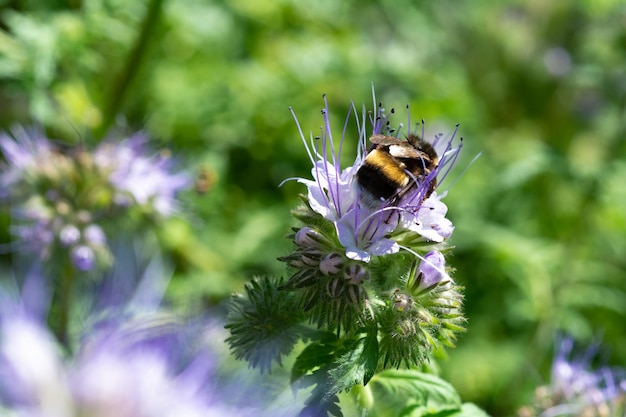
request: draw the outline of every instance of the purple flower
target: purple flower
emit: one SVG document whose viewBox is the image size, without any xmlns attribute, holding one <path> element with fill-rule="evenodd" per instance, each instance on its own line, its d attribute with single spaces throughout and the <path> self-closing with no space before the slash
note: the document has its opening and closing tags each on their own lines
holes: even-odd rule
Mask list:
<svg viewBox="0 0 626 417">
<path fill-rule="evenodd" d="M 54 339 L 43 326 L 18 313 L 3 317 L 0 327 L 0 388 L 1 408 L 17 416 L 64 417 L 74 415 L 87 415 L 97 417 L 160 417 L 251 416 L 260 414 L 245 410 L 252 404 L 242 407 L 228 404 L 228 395 L 219 395 L 219 385 L 215 384 L 216 361 L 211 354 L 193 353 L 187 360 L 183 326 L 160 320 L 141 319 L 122 324 L 118 323 L 99 330 L 94 328 L 86 337 L 76 357 L 64 360 Z"/>
<path fill-rule="evenodd" d="M 49 255 L 51 247 L 55 239 L 55 235 L 53 223 L 50 219 L 43 217 L 38 218 L 34 215 L 30 216 L 15 210 L 14 215 L 21 217 L 19 223 L 11 227 L 11 232 L 17 239 L 17 245 L 19 250 L 29 253 L 33 253 L 40 259 L 44 259 Z"/>
<path fill-rule="evenodd" d="M 106 236 L 103 231 L 101 227 L 95 224 L 90 224 L 84 229 L 83 234 L 86 241 L 91 244 L 96 245 L 102 245 L 106 244 Z"/>
<path fill-rule="evenodd" d="M 422 203 L 416 210 L 411 210 L 403 211 L 400 217 L 401 227 L 415 232 L 427 239 L 434 242 L 441 242 L 450 237 L 454 229 L 452 222 L 445 217 L 447 210 L 447 206 L 439 199 L 443 198 L 439 196 L 434 191 L 433 194 Z"/>
<path fill-rule="evenodd" d="M 59 233 L 59 237 L 60 241 L 63 246 L 69 246 L 73 245 L 78 242 L 81 237 L 81 232 L 75 225 L 69 224 L 62 227 Z"/>
<path fill-rule="evenodd" d="M 377 256 L 399 252 L 399 247 L 398 243 L 391 239 L 385 237 L 395 230 L 395 225 L 384 221 L 384 213 L 380 213 L 372 214 L 369 210 L 358 207 L 356 207 L 344 214 L 338 221 L 334 222 L 339 240 L 346 249 L 345 253 L 348 258 L 365 262 L 369 262 L 372 255 Z"/>
<path fill-rule="evenodd" d="M 190 183 L 189 177 L 183 173 L 172 173 L 170 167 L 172 161 L 167 154 L 148 155 L 144 148 L 148 138 L 144 133 L 137 133 L 124 141 L 103 143 L 94 151 L 94 161 L 99 168 L 108 175 L 110 183 L 117 189 L 118 193 L 115 200 L 122 206 L 128 205 L 134 202 L 141 206 L 150 205 L 156 213 L 165 216 L 173 214 L 176 209 L 176 194 Z"/>
<path fill-rule="evenodd" d="M 51 416 L 63 416 L 70 415 L 70 408 L 67 378 L 64 367 L 60 359 L 54 338 L 43 328 L 35 323 L 26 319 L 18 314 L 10 318 L 4 317 L 0 333 L 0 391 L 5 402 L 9 402 L 18 415 Z"/>
<path fill-rule="evenodd" d="M 441 201 L 443 195 L 431 194 L 434 181 L 440 182 L 445 178 L 456 159 L 461 146 L 453 147 L 456 130 L 448 140 L 443 140 L 440 134 L 431 143 L 440 156 L 438 165 L 424 178 L 419 180 L 413 176 L 416 186 L 410 188 L 399 199 L 385 202 L 380 209 L 373 209 L 371 204 L 361 200 L 361 190 L 357 184 L 356 175 L 364 161 L 366 150 L 369 145 L 368 138 L 373 135 L 389 133 L 389 117 L 379 105 L 375 116 L 370 119 L 371 130 L 368 134 L 367 112 L 364 107 L 361 118 L 355 116 L 360 144 L 354 162 L 346 168 L 341 168 L 341 155 L 349 119 L 354 109 L 353 105 L 347 117 L 336 151 L 329 116 L 328 104 L 324 96 L 325 106 L 322 112 L 324 122 L 317 146 L 312 138 L 307 140 L 292 110 L 301 137 L 313 166 L 312 173 L 313 180 L 296 177 L 297 181 L 306 185 L 308 202 L 312 210 L 334 224 L 338 240 L 345 249 L 346 258 L 370 263 L 371 257 L 397 253 L 400 247 L 394 236 L 406 230 L 417 233 L 427 240 L 440 243 L 450 236 L 454 228 L 451 222 L 445 218 L 447 207 Z"/>
<path fill-rule="evenodd" d="M 596 353 L 595 349 L 590 349 L 577 356 L 572 356 L 573 344 L 573 339 L 566 338 L 561 341 L 557 354 L 553 363 L 551 374 L 551 380 L 553 387 L 563 394 L 568 399 L 572 399 L 576 397 L 588 397 L 589 401 L 597 400 L 605 382 L 605 378 L 602 371 L 593 370 L 591 362 Z"/>
<path fill-rule="evenodd" d="M 626 391 L 626 380 L 623 375 L 623 370 L 613 369 L 606 367 L 594 368 L 592 363 L 598 352 L 596 347 L 589 348 L 579 354 L 573 354 L 574 346 L 573 339 L 566 337 L 560 341 L 552 366 L 550 384 L 537 391 L 540 395 L 537 400 L 538 414 L 547 417 L 565 415 L 596 415 L 617 416 Z"/>
<path fill-rule="evenodd" d="M 351 166 L 341 170 L 341 150 L 346 133 L 345 124 L 340 140 L 339 152 L 335 150 L 328 112 L 328 104 L 324 96 L 325 107 L 322 111 L 324 122 L 319 151 L 313 145 L 309 146 L 293 111 L 300 135 L 313 165 L 312 174 L 314 180 L 297 178 L 298 182 L 305 184 L 308 190 L 308 203 L 314 211 L 333 223 L 339 240 L 346 250 L 346 256 L 351 259 L 367 262 L 374 256 L 397 252 L 399 248 L 397 244 L 384 236 L 395 228 L 384 221 L 384 213 L 373 214 L 359 205 L 359 192 L 353 180 L 363 159 L 359 155 Z M 359 124 L 359 137 L 365 141 L 365 128 Z"/>
<path fill-rule="evenodd" d="M 70 257 L 72 262 L 77 269 L 81 271 L 88 271 L 92 270 L 95 266 L 96 262 L 96 255 L 93 249 L 88 246 L 84 245 L 80 245 L 72 248 L 70 252 Z"/>
<path fill-rule="evenodd" d="M 115 230 L 109 224 L 119 224 L 121 220 L 131 220 L 126 224 L 140 223 L 146 216 L 159 215 L 165 217 L 173 214 L 177 207 L 176 194 L 190 182 L 186 174 L 173 172 L 171 159 L 167 153 L 151 155 L 146 149 L 147 136 L 140 133 L 120 142 L 109 141 L 101 144 L 93 151 L 81 148 L 63 148 L 52 144 L 41 132 L 15 128 L 12 136 L 0 132 L 0 148 L 7 162 L 0 167 L 0 201 L 9 205 L 14 219 L 13 232 L 17 249 L 47 262 L 54 262 L 49 256 L 58 248 L 78 271 L 104 270 L 112 264 L 109 240 L 103 230 Z M 132 210 L 140 214 L 134 217 Z"/>
<path fill-rule="evenodd" d="M 7 164 L 3 166 L 0 175 L 0 198 L 5 199 L 14 194 L 14 188 L 19 182 L 23 181 L 25 176 L 29 175 L 29 171 L 42 169 L 53 160 L 53 148 L 50 142 L 40 131 L 36 130 L 27 131 L 23 128 L 18 126 L 12 130 L 13 138 L 5 133 L 0 133 L 0 149 L 6 159 Z"/>
<path fill-rule="evenodd" d="M 423 290 L 431 288 L 442 283 L 451 282 L 452 280 L 450 276 L 445 271 L 445 260 L 440 251 L 432 251 L 425 255 L 419 265 L 417 271 L 419 281 L 418 290 Z"/>
</svg>

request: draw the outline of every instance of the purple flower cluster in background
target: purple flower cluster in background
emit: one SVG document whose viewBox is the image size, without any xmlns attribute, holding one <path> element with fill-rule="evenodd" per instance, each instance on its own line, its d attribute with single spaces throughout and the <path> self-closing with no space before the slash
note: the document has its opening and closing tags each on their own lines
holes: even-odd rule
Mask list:
<svg viewBox="0 0 626 417">
<path fill-rule="evenodd" d="M 117 204 L 122 206 L 136 204 L 141 206 L 152 205 L 154 211 L 163 216 L 170 216 L 177 210 L 176 193 L 189 184 L 190 180 L 186 173 L 172 173 L 172 161 L 167 151 L 152 156 L 146 152 L 146 145 L 149 139 L 145 133 L 139 132 L 122 141 L 110 141 L 102 143 L 93 153 L 94 162 L 101 172 L 108 174 L 109 183 L 115 188 L 116 192 L 114 199 Z"/>
<path fill-rule="evenodd" d="M 110 265 L 112 261 L 108 243 L 111 230 L 132 230 L 145 220 L 172 216 L 178 209 L 177 193 L 190 183 L 189 175 L 174 171 L 172 159 L 168 152 L 153 153 L 147 145 L 148 137 L 141 132 L 126 138 L 105 140 L 91 151 L 82 146 L 62 147 L 44 136 L 42 132 L 18 127 L 11 134 L 0 133 L 0 148 L 6 161 L 0 168 L 0 202 L 10 206 L 14 223 L 12 228 L 16 250 L 35 255 L 42 260 L 52 259 L 54 253 L 62 253 L 78 271 L 89 271 Z"/>
<path fill-rule="evenodd" d="M 559 341 L 552 365 L 549 384 L 537 388 L 535 395 L 535 405 L 527 406 L 519 410 L 518 415 L 524 417 L 590 416 L 605 417 L 621 417 L 626 415 L 626 369 L 611 368 L 606 366 L 595 366 L 599 351 L 597 345 L 575 354 L 574 339 L 565 336 Z"/>
<path fill-rule="evenodd" d="M 222 342 L 226 335 L 219 318 L 202 315 L 187 319 L 168 309 L 162 302 L 167 276 L 163 263 L 152 262 L 139 276 L 129 268 L 118 271 L 119 277 L 137 283 L 131 286 L 115 286 L 115 297 L 103 291 L 82 291 L 79 309 L 75 309 L 70 340 L 62 345 L 45 320 L 55 306 L 48 311 L 51 296 L 47 282 L 55 281 L 35 267 L 23 279 L 21 296 L 0 287 L 0 414 L 18 417 L 161 417 L 282 416 L 293 415 L 291 407 L 283 401 L 264 399 L 264 391 L 241 369 L 223 370 L 227 352 Z M 130 253 L 121 256 L 123 265 L 130 265 Z M 118 304 L 120 298 L 128 300 Z"/>
<path fill-rule="evenodd" d="M 179 417 L 236 416 L 251 415 L 226 404 L 217 393 L 218 387 L 214 386 L 216 359 L 209 351 L 184 356 L 188 347 L 182 337 L 186 329 L 183 325 L 163 317 L 143 318 L 108 325 L 105 331 L 93 331 L 86 335 L 74 358 L 64 359 L 54 338 L 43 325 L 21 314 L 4 315 L 0 329 L 0 404 L 16 416 L 66 417 L 84 415 L 95 417 L 139 417 L 164 416 Z"/>
</svg>

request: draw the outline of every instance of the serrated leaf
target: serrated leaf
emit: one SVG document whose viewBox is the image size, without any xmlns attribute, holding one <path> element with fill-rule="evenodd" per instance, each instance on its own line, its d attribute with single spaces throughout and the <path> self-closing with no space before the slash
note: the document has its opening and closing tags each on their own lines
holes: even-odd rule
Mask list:
<svg viewBox="0 0 626 417">
<path fill-rule="evenodd" d="M 372 327 L 368 332 L 366 337 L 364 339 L 364 348 L 362 356 L 363 361 L 363 365 L 362 365 L 364 373 L 363 378 L 363 385 L 366 385 L 371 379 L 376 371 L 379 359 L 379 347 L 377 331 L 377 327 Z"/>
<path fill-rule="evenodd" d="M 448 416 L 450 412 L 455 412 L 461 410 L 461 399 L 453 387 L 447 382 L 436 376 L 413 370 L 388 370 L 378 374 L 369 382 L 374 396 L 375 405 L 370 416 L 386 416 L 391 415 L 401 417 Z M 390 410 L 394 410 L 392 414 L 388 414 Z"/>
<path fill-rule="evenodd" d="M 292 380 L 297 384 L 298 388 L 315 385 L 308 399 L 302 415 L 316 415 L 311 413 L 317 410 L 319 416 L 330 413 L 334 415 L 340 411 L 337 405 L 337 396 L 340 392 L 348 390 L 357 384 L 367 383 L 375 373 L 378 362 L 378 351 L 377 328 L 372 326 L 360 339 L 338 339 L 334 334 L 324 333 L 324 339 L 309 345 L 296 360 L 292 373 Z"/>
<path fill-rule="evenodd" d="M 314 370 L 325 366 L 333 361 L 337 347 L 338 338 L 334 333 L 328 332 L 318 332 L 317 336 L 319 340 L 308 345 L 300 354 L 296 359 L 292 368 L 291 375 L 291 381 L 292 383 L 300 379 L 305 375 Z"/>
<path fill-rule="evenodd" d="M 361 383 L 365 384 L 370 381 L 375 372 L 378 363 L 379 353 L 376 327 L 372 327 L 365 336 L 357 340 L 347 351 L 336 360 L 333 367 L 329 369 L 329 376 L 334 385 L 337 393 L 351 388 L 355 385 Z"/>
<path fill-rule="evenodd" d="M 329 401 L 322 403 L 308 403 L 303 410 L 299 413 L 298 417 L 321 417 L 331 415 L 337 417 L 343 417 L 343 414 L 339 406 L 339 400 L 337 396 L 333 396 Z"/>
</svg>

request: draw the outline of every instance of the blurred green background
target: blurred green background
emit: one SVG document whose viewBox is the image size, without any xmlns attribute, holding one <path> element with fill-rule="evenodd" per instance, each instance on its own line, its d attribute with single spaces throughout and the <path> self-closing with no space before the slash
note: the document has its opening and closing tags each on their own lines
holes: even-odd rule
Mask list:
<svg viewBox="0 0 626 417">
<path fill-rule="evenodd" d="M 531 399 L 533 388 L 547 381 L 554 340 L 559 334 L 571 335 L 581 342 L 601 341 L 610 364 L 626 365 L 626 96 L 626 7 L 621 0 L 542 1 L 476 1 L 196 0 L 0 0 L 0 127 L 8 129 L 15 124 L 42 126 L 52 138 L 73 143 L 99 141 L 112 127 L 144 128 L 161 145 L 171 149 L 184 167 L 195 174 L 203 195 L 191 191 L 183 196 L 185 215 L 165 225 L 161 233 L 178 269 L 169 291 L 173 304 L 192 313 L 220 303 L 252 275 L 284 273 L 276 259 L 290 249 L 286 236 L 294 222 L 288 214 L 304 188 L 293 182 L 277 188 L 284 178 L 309 175 L 310 166 L 287 106 L 293 106 L 305 131 L 318 132 L 323 93 L 327 93 L 338 135 L 351 99 L 371 106 L 371 83 L 386 107 L 411 105 L 413 120 L 425 119 L 428 133 L 451 132 L 458 121 L 466 146 L 455 172 L 459 173 L 479 151 L 483 155 L 452 187 L 445 201 L 456 230 L 451 242 L 456 246 L 451 262 L 457 280 L 466 287 L 468 331 L 441 364 L 443 376 L 457 388 L 465 400 L 475 402 L 495 416 L 509 415 Z M 6 217 L 3 221 L 2 241 L 10 241 Z M 406 121 L 403 110 L 395 122 Z"/>
</svg>

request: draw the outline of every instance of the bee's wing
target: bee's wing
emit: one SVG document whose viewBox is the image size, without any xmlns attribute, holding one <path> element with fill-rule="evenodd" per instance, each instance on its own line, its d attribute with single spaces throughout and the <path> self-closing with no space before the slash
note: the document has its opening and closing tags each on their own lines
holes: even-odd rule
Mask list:
<svg viewBox="0 0 626 417">
<path fill-rule="evenodd" d="M 396 137 L 379 134 L 370 137 L 369 139 L 372 144 L 387 146 L 401 144 L 399 143 L 404 143 L 406 142 Z"/>
<path fill-rule="evenodd" d="M 396 144 L 389 146 L 389 154 L 394 157 L 399 158 L 416 159 L 420 159 L 424 158 L 425 154 L 406 142 L 401 142 L 400 144 Z"/>
</svg>

